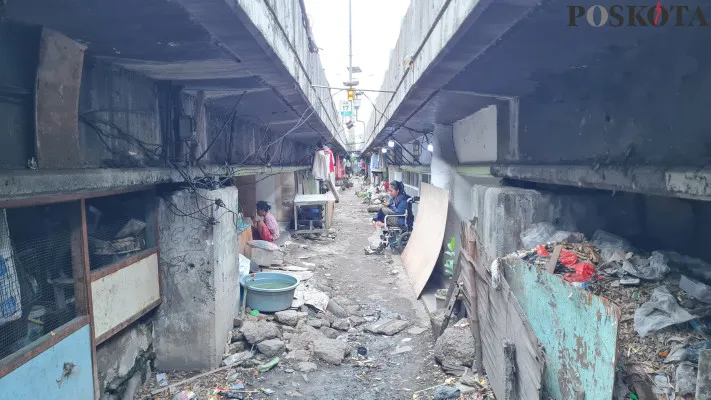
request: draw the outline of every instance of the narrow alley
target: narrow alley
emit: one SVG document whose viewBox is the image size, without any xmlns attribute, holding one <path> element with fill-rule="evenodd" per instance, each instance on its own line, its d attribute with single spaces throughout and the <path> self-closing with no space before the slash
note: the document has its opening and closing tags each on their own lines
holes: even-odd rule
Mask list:
<svg viewBox="0 0 711 400">
<path fill-rule="evenodd" d="M 244 342 L 238 328 L 234 330 L 239 350 L 254 350 L 255 357 L 239 365 L 172 387 L 174 393 L 189 387 L 199 399 L 209 399 L 213 389 L 231 387 L 237 383 L 244 384 L 244 399 L 266 398 L 281 399 L 431 399 L 436 386 L 456 385 L 457 379 L 444 374 L 434 358 L 434 341 L 430 319 L 422 303 L 416 299 L 397 255 L 365 255 L 363 250 L 373 232 L 371 216 L 362 200 L 351 188 L 340 193 L 340 202 L 336 205 L 331 234 L 320 236 L 293 237 L 285 245 L 284 265 L 302 266 L 311 272 L 299 272 L 305 286 L 325 292 L 332 301 L 325 313 L 306 306 L 300 308 L 309 314 L 296 324 L 296 320 L 272 324 L 279 328 L 276 351 L 263 354 L 261 345 Z M 332 337 L 347 344 L 346 353 L 334 359 L 318 355 L 318 346 L 314 356 L 314 343 Z M 152 376 L 134 398 L 139 399 L 168 397 L 169 387 L 162 391 Z M 387 319 L 405 322 L 391 335 L 367 332 L 369 324 Z M 166 373 L 167 381 L 171 385 L 200 373 L 158 372 Z M 247 316 L 245 322 L 264 320 L 279 321 L 272 312 L 255 316 Z M 266 363 L 279 356 L 279 363 L 267 372 L 256 374 L 258 366 Z M 475 389 L 464 386 L 459 390 L 470 393 Z"/>
</svg>

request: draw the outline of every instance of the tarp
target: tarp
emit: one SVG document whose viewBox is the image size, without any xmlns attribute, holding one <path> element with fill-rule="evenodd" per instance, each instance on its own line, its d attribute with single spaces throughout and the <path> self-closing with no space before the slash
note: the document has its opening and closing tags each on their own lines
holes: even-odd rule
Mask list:
<svg viewBox="0 0 711 400">
<path fill-rule="evenodd" d="M 419 297 L 434 269 L 442 247 L 448 210 L 449 195 L 447 191 L 429 184 L 422 183 L 420 191 L 420 201 L 414 224 L 414 228 L 401 257 L 403 265 L 412 284 L 416 297 Z"/>
</svg>

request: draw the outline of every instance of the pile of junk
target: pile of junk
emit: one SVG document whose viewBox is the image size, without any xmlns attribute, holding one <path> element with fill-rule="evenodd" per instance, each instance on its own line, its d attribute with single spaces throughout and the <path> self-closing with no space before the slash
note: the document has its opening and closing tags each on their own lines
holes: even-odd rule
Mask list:
<svg viewBox="0 0 711 400">
<path fill-rule="evenodd" d="M 525 249 L 511 255 L 542 271 L 553 273 L 569 284 L 571 293 L 580 289 L 609 300 L 619 311 L 619 323 L 617 329 L 617 353 L 611 361 L 615 366 L 613 399 L 709 399 L 711 374 L 711 266 L 708 262 L 672 251 L 653 251 L 649 253 L 638 250 L 625 239 L 601 230 L 596 231 L 589 241 L 582 233 L 562 231 L 547 223 L 537 223 L 522 232 L 521 239 Z"/>
</svg>

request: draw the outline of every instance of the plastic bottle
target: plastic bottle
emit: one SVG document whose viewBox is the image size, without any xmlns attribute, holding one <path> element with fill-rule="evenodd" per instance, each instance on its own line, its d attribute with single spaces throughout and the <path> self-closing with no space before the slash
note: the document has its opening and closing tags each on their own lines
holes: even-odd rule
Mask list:
<svg viewBox="0 0 711 400">
<path fill-rule="evenodd" d="M 589 287 L 587 283 L 583 282 L 572 282 L 571 285 L 576 288 L 579 288 L 587 290 Z"/>
</svg>

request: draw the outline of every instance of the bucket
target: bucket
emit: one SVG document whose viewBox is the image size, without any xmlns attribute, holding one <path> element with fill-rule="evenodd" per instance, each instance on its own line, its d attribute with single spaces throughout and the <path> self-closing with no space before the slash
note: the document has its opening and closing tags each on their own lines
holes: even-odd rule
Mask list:
<svg viewBox="0 0 711 400">
<path fill-rule="evenodd" d="M 243 292 L 245 284 L 247 285 L 246 294 L 246 303 L 251 309 L 263 312 L 275 312 L 284 310 L 290 308 L 293 300 L 294 294 L 299 282 L 295 277 L 285 274 L 279 273 L 266 272 L 262 273 L 256 273 L 253 278 L 249 275 L 242 277 L 241 282 Z"/>
</svg>

